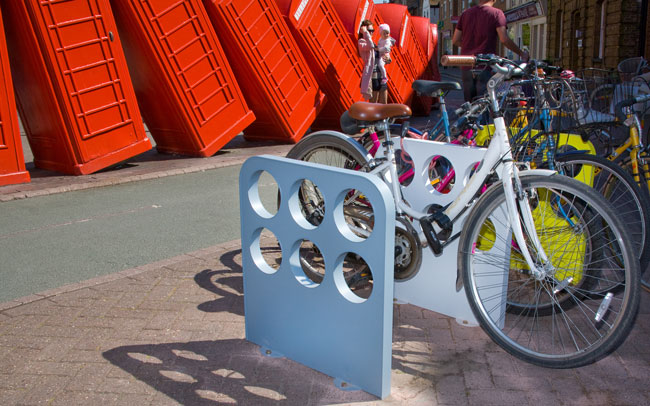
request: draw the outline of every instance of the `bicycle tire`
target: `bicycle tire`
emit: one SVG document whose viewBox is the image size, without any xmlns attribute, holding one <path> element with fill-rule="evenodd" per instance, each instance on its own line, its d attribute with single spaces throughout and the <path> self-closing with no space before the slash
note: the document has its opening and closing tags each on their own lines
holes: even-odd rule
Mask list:
<svg viewBox="0 0 650 406">
<path fill-rule="evenodd" d="M 571 178 L 556 174 L 551 176 L 529 175 L 521 177 L 521 184 L 534 210 L 537 232 L 548 255 L 556 267 L 552 275 L 546 275 L 538 280 L 529 272 L 504 266 L 511 257 L 512 246 L 504 191 L 501 184 L 492 186 L 474 205 L 467 217 L 459 240 L 458 263 L 469 304 L 482 329 L 505 351 L 529 363 L 548 368 L 572 368 L 590 364 L 608 355 L 621 345 L 631 330 L 639 307 L 639 265 L 623 225 L 608 202 L 594 190 Z M 570 306 L 556 300 L 553 312 L 547 316 L 542 316 L 533 311 L 519 313 L 505 312 L 505 304 L 511 296 L 526 288 L 531 288 L 531 307 L 547 296 L 553 302 L 558 281 L 567 279 L 570 271 L 574 277 L 607 279 L 611 274 L 616 276 L 608 293 L 590 291 L 581 284 L 569 283 L 560 289 L 568 298 Z M 570 219 L 577 222 L 585 213 L 589 213 L 589 221 L 608 232 L 595 235 L 584 235 L 590 229 L 583 224 L 560 226 Z M 585 263 L 577 248 L 582 245 L 581 239 L 590 243 L 589 249 L 600 251 L 597 264 Z M 610 301 L 600 321 L 594 321 L 593 317 L 610 294 Z M 573 217 L 557 216 L 559 206 Z M 579 256 L 565 257 L 572 246 Z M 486 243 L 490 230 L 494 235 L 493 244 Z M 531 255 L 535 258 L 534 250 L 530 246 Z M 550 211 L 554 216 L 543 217 Z"/>
<path fill-rule="evenodd" d="M 303 161 L 322 164 L 338 168 L 356 170 L 365 170 L 369 161 L 369 157 L 363 148 L 352 138 L 327 132 L 310 134 L 299 142 L 287 153 L 286 157 Z M 306 219 L 313 225 L 318 225 L 323 218 L 322 213 L 324 202 L 321 194 L 311 181 L 304 181 L 301 190 L 301 206 Z"/>
<path fill-rule="evenodd" d="M 633 177 L 634 172 L 633 172 L 631 160 L 627 154 L 625 155 L 621 155 L 613 161 L 618 164 L 625 169 L 628 174 Z M 650 292 L 650 272 L 648 269 L 649 267 L 646 263 L 646 267 L 642 265 L 641 272 L 641 282 L 642 288 L 648 292 Z M 647 184 L 646 180 L 646 174 L 645 170 L 642 165 L 638 165 L 638 170 L 639 182 L 636 182 L 644 192 L 648 192 L 649 185 Z M 650 241 L 646 240 L 646 246 L 650 245 Z"/>
<path fill-rule="evenodd" d="M 630 236 L 634 251 L 637 252 L 642 270 L 650 263 L 650 242 L 648 241 L 650 228 L 650 194 L 646 188 L 642 189 L 628 172 L 620 166 L 602 157 L 588 154 L 575 154 L 571 153 L 554 157 L 561 173 L 572 178 L 578 178 L 596 190 L 612 204 L 617 210 L 617 214 L 624 224 Z"/>
<path fill-rule="evenodd" d="M 362 146 L 355 140 L 349 137 L 344 138 L 327 133 L 316 133 L 302 140 L 288 152 L 287 157 L 304 161 L 313 162 L 336 167 L 364 171 L 368 169 L 369 157 Z M 415 231 L 410 228 L 406 221 L 397 217 L 395 235 L 395 263 L 394 276 L 395 280 L 406 280 L 414 276 L 419 270 L 422 259 L 422 247 Z M 361 233 L 371 231 L 373 218 L 368 213 L 372 208 L 357 201 L 350 201 L 344 205 L 344 213 L 346 220 L 353 230 L 357 230 Z M 321 269 L 316 265 L 309 265 L 313 262 L 317 264 L 321 260 L 317 251 L 310 254 L 305 251 L 305 255 L 301 254 L 301 263 L 306 274 L 312 281 L 319 283 L 322 279 Z M 305 217 L 309 218 L 307 206 L 314 206 L 313 203 L 306 204 L 307 200 L 317 201 L 316 205 L 321 207 L 322 197 L 315 187 L 309 182 L 302 182 L 300 199 Z M 308 262 L 306 257 L 313 257 Z"/>
</svg>

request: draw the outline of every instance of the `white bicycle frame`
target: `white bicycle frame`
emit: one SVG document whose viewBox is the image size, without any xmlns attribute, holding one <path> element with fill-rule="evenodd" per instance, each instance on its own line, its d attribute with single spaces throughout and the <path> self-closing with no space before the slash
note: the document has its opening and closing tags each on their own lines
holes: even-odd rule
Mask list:
<svg viewBox="0 0 650 406">
<path fill-rule="evenodd" d="M 472 176 L 457 198 L 447 207 L 444 213 L 453 222 L 470 203 L 492 171 L 495 166 L 504 189 L 509 220 L 515 240 L 528 266 L 532 271 L 534 276 L 541 279 L 548 274 L 552 274 L 551 264 L 543 249 L 535 228 L 532 212 L 522 189 L 519 177 L 519 170 L 514 164 L 508 135 L 504 118 L 498 115 L 494 120 L 495 131 L 482 161 L 477 172 Z M 394 148 L 390 140 L 385 140 L 384 147 L 384 161 L 372 169 L 371 173 L 380 176 L 390 185 L 397 213 L 404 214 L 416 219 L 426 217 L 430 214 L 412 209 L 403 198 L 398 181 L 391 181 L 399 179 L 397 169 Z M 488 91 L 492 100 L 496 105 L 496 98 L 494 92 L 497 83 L 503 80 L 506 75 L 498 73 L 493 76 L 488 85 Z M 547 176 L 555 172 L 547 170 L 527 170 L 527 174 L 542 174 Z M 528 244 L 532 244 L 537 254 L 536 262 L 532 257 L 528 249 Z M 379 130 L 388 128 L 388 121 L 376 128 Z M 420 241 L 425 242 L 424 233 L 419 233 Z M 523 226 L 530 240 L 526 242 Z M 539 270 L 540 264 L 545 270 Z M 498 104 L 496 106 L 494 111 L 498 111 Z"/>
</svg>

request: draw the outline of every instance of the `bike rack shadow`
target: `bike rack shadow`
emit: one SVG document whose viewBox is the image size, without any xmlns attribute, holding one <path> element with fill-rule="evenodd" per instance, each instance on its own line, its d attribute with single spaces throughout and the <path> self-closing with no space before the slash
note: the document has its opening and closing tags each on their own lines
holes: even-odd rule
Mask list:
<svg viewBox="0 0 650 406">
<path fill-rule="evenodd" d="M 377 397 L 362 391 L 343 391 L 333 386 L 331 377 L 286 358 L 273 358 L 262 355 L 257 345 L 242 339 L 220 340 L 122 346 L 103 352 L 104 358 L 142 382 L 180 403 L 189 405 L 230 403 L 255 405 L 336 404 L 357 402 L 376 401 Z M 227 312 L 243 316 L 243 279 L 241 263 L 241 248 L 223 253 L 219 258 L 219 266 L 202 270 L 195 275 L 194 280 L 198 286 L 220 297 L 200 304 L 197 308 L 204 312 Z M 422 371 L 429 368 L 426 362 L 401 360 L 409 355 L 427 356 L 416 351 L 393 350 L 392 368 L 408 374 L 434 380 L 441 377 Z M 393 330 L 396 337 L 403 335 L 399 332 L 403 327 L 394 326 Z M 262 250 L 277 250 L 271 245 L 265 245 Z M 408 341 L 425 341 L 419 338 L 408 338 Z"/>
<path fill-rule="evenodd" d="M 207 312 L 216 312 L 225 311 L 238 315 L 244 315 L 243 302 L 234 300 L 243 294 L 243 285 L 241 261 L 241 248 L 223 253 L 218 260 L 223 266 L 219 269 L 206 269 L 198 273 L 194 279 L 198 286 L 220 296 L 214 300 L 202 303 L 198 306 L 199 310 Z M 392 355 L 392 369 L 407 374 L 424 378 L 433 382 L 439 379 L 449 372 L 447 365 L 458 359 L 458 353 L 441 350 L 440 357 L 427 361 L 420 361 L 408 360 L 408 356 L 427 357 L 431 354 L 414 350 L 406 350 L 393 348 Z M 405 325 L 393 325 L 393 341 L 397 344 L 405 341 L 420 343 L 429 342 L 423 337 L 413 337 L 409 332 L 413 326 Z M 269 244 L 265 244 L 261 249 L 268 252 L 280 249 Z M 441 372 L 430 373 L 425 371 L 435 368 Z M 467 368 L 472 369 L 471 361 L 467 361 Z M 486 345 L 492 345 L 492 342 L 486 339 Z M 257 349 L 258 347 L 251 343 L 245 342 Z M 322 375 L 325 380 L 332 379 Z M 284 359 L 288 362 L 292 361 Z"/>
<path fill-rule="evenodd" d="M 286 358 L 271 358 L 262 355 L 257 345 L 242 339 L 221 340 L 121 346 L 102 353 L 104 358 L 142 382 L 182 404 L 190 405 L 232 403 L 258 405 L 335 404 L 370 401 L 377 401 L 376 397 L 362 391 L 341 391 L 333 386 L 331 377 Z M 502 352 L 487 336 L 469 350 L 444 348 L 436 349 L 435 344 L 424 332 L 414 334 L 413 329 L 419 327 L 404 319 L 394 324 L 391 369 L 396 372 L 427 380 L 434 385 L 441 380 L 456 377 L 462 382 L 464 372 L 483 371 L 487 364 L 483 352 Z M 205 312 L 228 312 L 239 315 L 244 313 L 242 296 L 243 288 L 241 261 L 241 249 L 235 249 L 222 254 L 217 261 L 219 265 L 198 272 L 194 278 L 197 285 L 221 297 L 199 304 L 198 309 Z M 548 374 L 550 380 L 554 371 L 529 366 L 537 371 L 535 376 Z M 419 348 L 423 343 L 433 347 L 429 351 Z M 403 343 L 413 343 L 412 348 L 403 348 Z M 465 394 L 459 393 L 459 398 L 465 398 Z M 632 349 L 625 346 L 626 353 Z"/>
<path fill-rule="evenodd" d="M 271 405 L 321 404 L 325 402 L 330 404 L 377 400 L 363 391 L 345 392 L 333 389 L 331 381 L 327 376 L 293 361 L 262 356 L 256 345 L 242 339 L 226 339 L 228 340 L 187 342 L 160 344 L 123 346 L 102 353 L 106 359 L 156 390 L 185 405 L 232 403 L 254 405 Z"/>
</svg>

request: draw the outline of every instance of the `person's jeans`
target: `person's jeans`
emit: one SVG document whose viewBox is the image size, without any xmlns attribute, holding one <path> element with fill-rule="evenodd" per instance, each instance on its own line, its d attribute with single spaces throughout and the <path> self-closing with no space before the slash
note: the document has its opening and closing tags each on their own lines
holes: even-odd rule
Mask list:
<svg viewBox="0 0 650 406">
<path fill-rule="evenodd" d="M 490 77 L 490 69 L 485 69 L 481 71 L 471 70 L 462 70 L 461 73 L 462 83 L 465 101 L 470 101 L 479 95 L 483 95 L 487 90 L 487 83 Z"/>
</svg>

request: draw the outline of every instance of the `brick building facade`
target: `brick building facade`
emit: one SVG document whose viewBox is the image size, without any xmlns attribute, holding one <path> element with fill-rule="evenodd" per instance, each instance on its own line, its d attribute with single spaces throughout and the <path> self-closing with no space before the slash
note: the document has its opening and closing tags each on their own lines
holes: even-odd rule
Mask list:
<svg viewBox="0 0 650 406">
<path fill-rule="evenodd" d="M 642 10 L 647 13 L 647 1 L 635 0 L 549 0 L 547 47 L 547 58 L 556 64 L 575 70 L 588 67 L 605 68 L 615 68 L 620 61 L 627 58 L 638 56 L 644 53 L 648 57 L 647 48 L 641 49 L 643 39 L 648 37 L 647 26 L 642 25 L 643 15 Z"/>
</svg>

